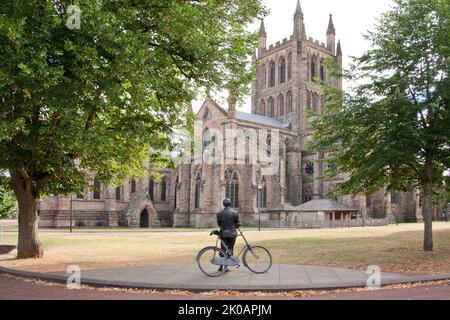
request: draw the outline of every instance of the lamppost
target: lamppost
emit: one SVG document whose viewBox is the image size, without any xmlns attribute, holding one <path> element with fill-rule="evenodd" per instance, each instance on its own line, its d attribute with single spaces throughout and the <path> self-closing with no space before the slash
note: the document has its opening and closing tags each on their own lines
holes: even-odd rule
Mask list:
<svg viewBox="0 0 450 320">
<path fill-rule="evenodd" d="M 261 169 L 259 168 L 256 172 L 257 192 L 257 197 L 258 217 L 258 231 L 261 231 L 261 217 L 262 197 L 262 188 L 263 190 L 262 180 Z"/>
<path fill-rule="evenodd" d="M 259 183 L 258 184 L 258 221 L 258 231 L 261 231 L 261 215 L 262 197 L 262 193 L 263 185 Z"/>
<path fill-rule="evenodd" d="M 69 227 L 71 235 L 73 231 L 72 225 L 73 223 L 73 194 L 71 194 L 70 203 L 70 225 Z"/>
</svg>

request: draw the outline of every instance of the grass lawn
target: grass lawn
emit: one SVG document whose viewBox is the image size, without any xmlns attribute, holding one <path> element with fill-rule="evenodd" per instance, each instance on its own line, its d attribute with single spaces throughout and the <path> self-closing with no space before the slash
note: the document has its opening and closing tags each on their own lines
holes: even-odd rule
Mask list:
<svg viewBox="0 0 450 320">
<path fill-rule="evenodd" d="M 245 234 L 251 243 L 265 246 L 271 251 L 275 263 L 337 266 L 354 268 L 364 270 L 370 265 L 379 265 L 384 272 L 423 273 L 450 273 L 450 224 L 436 222 L 434 226 L 434 236 L 435 252 L 427 253 L 422 252 L 423 224 L 403 224 L 396 226 L 327 230 L 286 230 L 272 229 L 259 232 L 254 229 L 246 229 Z M 210 229 L 161 229 L 155 230 L 129 229 L 85 229 L 69 234 L 67 230 L 41 230 L 40 236 L 45 248 L 45 255 L 43 259 L 16 260 L 13 255 L 0 256 L 0 266 L 46 272 L 64 272 L 68 265 L 77 264 L 83 269 L 111 268 L 115 267 L 195 263 L 195 257 L 200 248 L 215 244 L 215 239 L 209 236 Z M 1 244 L 17 244 L 17 228 L 15 224 L 1 222 L 3 231 L 0 237 Z M 242 247 L 243 242 L 240 238 L 237 245 L 238 249 Z"/>
</svg>

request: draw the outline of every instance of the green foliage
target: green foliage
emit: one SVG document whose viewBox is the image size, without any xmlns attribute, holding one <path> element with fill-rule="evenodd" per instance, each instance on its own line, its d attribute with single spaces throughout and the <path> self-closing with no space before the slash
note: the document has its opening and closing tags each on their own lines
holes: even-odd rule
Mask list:
<svg viewBox="0 0 450 320">
<path fill-rule="evenodd" d="M 351 70 L 343 72 L 344 78 L 355 84 L 352 92 L 344 92 L 324 85 L 326 97 L 326 113 L 312 121 L 311 126 L 315 131 L 310 147 L 312 151 L 326 150 L 330 169 L 325 175 L 329 177 L 338 174 L 343 174 L 349 178 L 334 190 L 334 194 L 354 194 L 361 192 L 369 194 L 387 186 L 389 190 L 406 191 L 421 188 L 426 182 L 433 182 L 437 186 L 442 184 L 445 170 L 450 169 L 450 126 L 449 85 L 450 49 L 449 45 L 450 29 L 449 23 L 450 11 L 448 0 L 397 0 L 391 10 L 382 15 L 374 32 L 369 32 L 366 37 L 372 48 L 357 60 Z M 426 163 L 431 163 L 432 170 L 426 170 Z M 334 73 L 339 72 L 336 66 L 331 66 Z"/>
<path fill-rule="evenodd" d="M 36 0 L 25 1 L 1 0 L 0 5 L 0 146 L 0 169 L 16 171 L 32 179 L 35 194 L 51 194 L 74 193 L 80 189 L 86 171 L 95 172 L 104 183 L 118 184 L 121 177 L 142 175 L 145 171 L 144 163 L 151 160 L 168 162 L 159 153 L 171 149 L 169 137 L 176 128 L 185 125 L 184 115 L 190 102 L 201 88 L 229 88 L 238 98 L 248 92 L 248 85 L 254 75 L 250 57 L 257 44 L 257 33 L 247 31 L 246 26 L 266 13 L 258 0 L 199 0 L 195 1 L 173 0 L 124 0 L 116 1 L 84 0 L 75 1 L 81 10 L 81 30 L 72 30 L 65 27 L 68 16 L 65 11 L 71 1 L 55 0 L 50 1 Z"/>
<path fill-rule="evenodd" d="M 443 180 L 441 185 L 437 186 L 434 199 L 435 204 L 445 210 L 447 210 L 450 205 L 450 176 L 446 175 Z"/>
<path fill-rule="evenodd" d="M 8 186 L 0 184 L 0 219 L 6 219 L 14 217 L 17 213 L 17 204 L 14 195 L 12 191 Z"/>
</svg>

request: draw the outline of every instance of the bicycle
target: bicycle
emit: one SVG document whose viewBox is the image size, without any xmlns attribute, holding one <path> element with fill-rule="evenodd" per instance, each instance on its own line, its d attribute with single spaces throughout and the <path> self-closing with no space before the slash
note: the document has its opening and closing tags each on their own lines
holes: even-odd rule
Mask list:
<svg viewBox="0 0 450 320">
<path fill-rule="evenodd" d="M 220 233 L 216 230 L 211 232 L 210 236 L 216 235 L 217 237 L 216 245 L 202 249 L 197 255 L 196 260 L 201 271 L 206 275 L 210 277 L 221 277 L 225 272 L 226 267 L 240 267 L 240 260 L 239 258 L 242 254 L 244 266 L 254 273 L 257 274 L 265 274 L 272 268 L 272 257 L 269 251 L 265 248 L 261 246 L 251 246 L 240 229 L 238 230 L 245 242 L 245 246 L 237 256 L 232 256 L 228 248 L 224 242 L 220 237 Z M 218 247 L 219 239 L 226 250 L 225 251 Z"/>
</svg>

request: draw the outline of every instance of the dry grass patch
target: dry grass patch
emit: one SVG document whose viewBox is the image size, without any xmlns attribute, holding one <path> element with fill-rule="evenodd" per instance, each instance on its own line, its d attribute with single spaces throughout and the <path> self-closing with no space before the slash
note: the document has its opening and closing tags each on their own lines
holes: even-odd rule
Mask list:
<svg viewBox="0 0 450 320">
<path fill-rule="evenodd" d="M 275 263 L 338 266 L 365 270 L 369 265 L 379 265 L 383 271 L 413 273 L 450 273 L 450 224 L 434 223 L 435 252 L 425 254 L 422 250 L 423 224 L 405 224 L 397 226 L 327 230 L 265 230 L 261 232 L 246 230 L 246 236 L 251 243 L 263 245 L 271 251 Z M 169 264 L 187 264 L 194 263 L 196 254 L 201 248 L 214 244 L 214 238 L 209 237 L 209 230 L 186 230 L 174 229 L 147 231 L 136 230 L 78 230 L 70 235 L 66 231 L 42 230 L 41 236 L 45 249 L 45 258 L 37 260 L 16 260 L 12 255 L 0 257 L 0 265 L 10 267 L 43 272 L 64 272 L 68 265 L 76 264 L 85 270 L 90 269 Z M 3 234 L 3 243 L 14 244 L 17 240 L 17 233 L 10 230 Z M 238 248 L 242 247 L 244 241 L 238 240 Z"/>
</svg>

